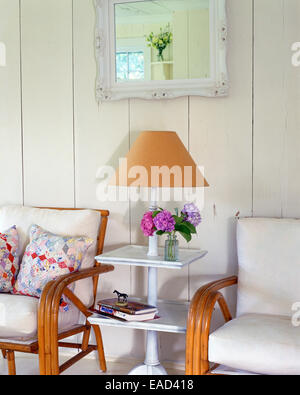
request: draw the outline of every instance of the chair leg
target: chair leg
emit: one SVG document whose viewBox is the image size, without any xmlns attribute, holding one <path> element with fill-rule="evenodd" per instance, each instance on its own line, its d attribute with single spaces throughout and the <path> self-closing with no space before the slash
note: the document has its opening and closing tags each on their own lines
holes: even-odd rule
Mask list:
<svg viewBox="0 0 300 395">
<path fill-rule="evenodd" d="M 15 360 L 14 351 L 10 350 L 7 351 L 8 370 L 8 374 L 11 375 L 16 375 Z"/>
<path fill-rule="evenodd" d="M 97 344 L 98 354 L 99 358 L 100 368 L 102 372 L 106 372 L 107 370 L 106 362 L 103 345 L 102 337 L 100 329 L 98 325 L 92 325 L 94 331 Z"/>
<path fill-rule="evenodd" d="M 7 352 L 5 351 L 7 350 L 2 349 L 1 352 L 2 350 L 2 355 L 5 360 L 6 358 Z"/>
<path fill-rule="evenodd" d="M 89 345 L 89 341 L 91 329 L 91 327 L 89 327 L 85 329 L 83 336 L 81 349 L 83 350 L 81 351 L 86 351 Z"/>
</svg>

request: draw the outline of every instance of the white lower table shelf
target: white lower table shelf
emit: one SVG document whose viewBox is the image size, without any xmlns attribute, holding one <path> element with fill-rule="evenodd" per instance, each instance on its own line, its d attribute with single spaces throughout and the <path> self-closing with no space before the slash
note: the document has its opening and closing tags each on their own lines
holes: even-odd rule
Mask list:
<svg viewBox="0 0 300 395">
<path fill-rule="evenodd" d="M 159 318 L 142 322 L 128 322 L 104 317 L 99 314 L 95 313 L 88 319 L 90 323 L 103 326 L 110 326 L 144 330 L 150 330 L 158 332 L 179 333 L 186 334 L 186 325 L 189 307 L 189 303 L 187 302 L 178 303 L 171 301 L 158 301 L 157 308 L 158 306 L 158 314 Z M 145 303 L 145 300 L 135 299 L 136 300 Z"/>
<path fill-rule="evenodd" d="M 157 332 L 180 333 L 186 333 L 186 327 L 189 305 L 188 303 L 180 303 L 163 301 L 159 302 L 157 299 L 157 276 L 159 268 L 180 269 L 203 258 L 208 251 L 188 249 L 179 249 L 179 260 L 175 262 L 164 261 L 164 249 L 159 248 L 158 252 L 158 256 L 147 256 L 148 248 L 144 246 L 129 245 L 96 257 L 95 259 L 100 263 L 108 263 L 114 265 L 121 265 L 142 266 L 148 268 L 148 297 L 147 304 L 158 307 L 160 319 L 142 322 L 124 322 L 95 315 L 89 317 L 89 322 L 94 325 L 105 326 L 110 326 L 146 330 L 147 334 L 146 354 L 144 364 L 138 366 L 129 373 L 131 375 L 157 375 L 168 374 L 160 363 L 159 359 L 158 344 L 158 336 Z"/>
</svg>

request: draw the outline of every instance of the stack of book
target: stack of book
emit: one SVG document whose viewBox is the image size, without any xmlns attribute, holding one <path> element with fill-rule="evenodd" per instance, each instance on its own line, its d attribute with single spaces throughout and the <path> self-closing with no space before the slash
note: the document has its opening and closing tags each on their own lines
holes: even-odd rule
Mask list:
<svg viewBox="0 0 300 395">
<path fill-rule="evenodd" d="M 158 311 L 156 307 L 148 305 L 134 301 L 128 301 L 128 305 L 125 307 L 120 306 L 117 304 L 118 300 L 116 297 L 112 299 L 108 299 L 102 300 L 97 303 L 97 312 L 104 316 L 122 320 L 127 321 L 136 321 L 134 322 L 142 321 L 153 320 L 155 317 Z"/>
</svg>

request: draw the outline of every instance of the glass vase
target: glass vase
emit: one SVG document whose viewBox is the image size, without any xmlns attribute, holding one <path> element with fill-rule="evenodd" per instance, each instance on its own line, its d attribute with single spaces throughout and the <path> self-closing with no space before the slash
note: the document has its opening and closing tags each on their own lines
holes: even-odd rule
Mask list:
<svg viewBox="0 0 300 395">
<path fill-rule="evenodd" d="M 158 62 L 164 62 L 163 50 L 158 50 L 158 56 L 157 54 Z"/>
<path fill-rule="evenodd" d="M 165 258 L 164 256 L 165 261 L 178 261 L 178 251 L 179 243 L 177 239 L 176 235 L 169 235 L 167 240 L 165 242 Z"/>
</svg>

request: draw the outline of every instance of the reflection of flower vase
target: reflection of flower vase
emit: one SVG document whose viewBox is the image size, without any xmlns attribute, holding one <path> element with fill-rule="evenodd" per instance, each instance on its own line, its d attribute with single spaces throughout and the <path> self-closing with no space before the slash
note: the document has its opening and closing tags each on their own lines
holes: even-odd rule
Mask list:
<svg viewBox="0 0 300 395">
<path fill-rule="evenodd" d="M 157 58 L 159 62 L 163 62 L 164 60 L 163 53 L 164 49 L 158 49 L 158 53 Z"/>
<path fill-rule="evenodd" d="M 167 240 L 165 242 L 165 258 L 164 256 L 165 261 L 178 261 L 178 249 L 179 243 L 177 239 L 176 235 L 169 235 Z"/>
</svg>

